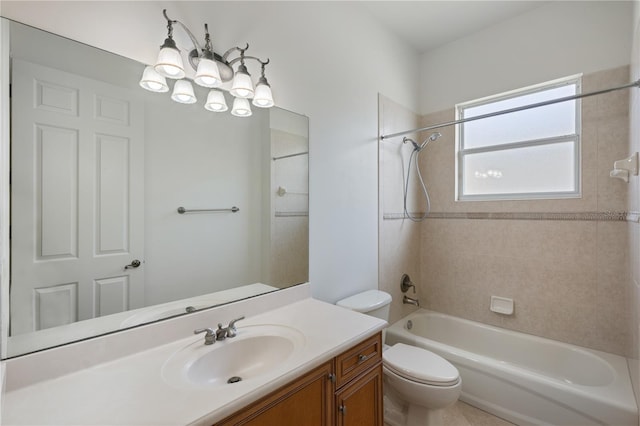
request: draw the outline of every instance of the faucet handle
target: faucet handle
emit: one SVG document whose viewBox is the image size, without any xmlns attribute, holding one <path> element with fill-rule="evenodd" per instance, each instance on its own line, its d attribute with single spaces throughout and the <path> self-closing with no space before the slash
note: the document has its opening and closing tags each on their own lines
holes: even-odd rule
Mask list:
<svg viewBox="0 0 640 426">
<path fill-rule="evenodd" d="M 234 324 L 238 321 L 245 319 L 245 315 L 241 317 L 233 320 L 229 323 L 227 330 L 227 337 L 231 338 L 236 336 L 237 334 L 237 330 Z"/>
<path fill-rule="evenodd" d="M 414 294 L 416 293 L 416 289 L 414 284 L 412 283 L 411 279 L 408 274 L 403 274 L 401 280 L 401 290 L 404 294 L 405 293 L 410 289 L 408 288 L 412 288 Z"/>
<path fill-rule="evenodd" d="M 209 345 L 213 344 L 216 340 L 216 335 L 215 331 L 211 328 L 204 328 L 202 329 L 198 329 L 194 330 L 194 334 L 206 333 L 205 336 L 205 345 Z"/>
</svg>

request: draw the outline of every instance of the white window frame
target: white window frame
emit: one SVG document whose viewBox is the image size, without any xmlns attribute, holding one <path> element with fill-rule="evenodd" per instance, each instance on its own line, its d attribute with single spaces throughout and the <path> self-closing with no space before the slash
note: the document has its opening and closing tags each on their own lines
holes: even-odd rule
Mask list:
<svg viewBox="0 0 640 426">
<path fill-rule="evenodd" d="M 546 199 L 581 198 L 581 102 L 578 98 L 575 102 L 575 133 L 548 138 L 523 141 L 512 143 L 485 146 L 480 148 L 464 148 L 464 123 L 457 124 L 455 133 L 456 163 L 455 201 L 462 201 L 523 200 Z M 574 141 L 574 151 L 575 191 L 570 191 L 488 194 L 463 194 L 464 175 L 464 162 L 467 155 L 474 154 L 539 146 L 549 144 L 564 143 Z M 568 85 L 576 85 L 576 95 L 581 94 L 581 85 L 582 73 L 563 78 L 479 99 L 457 104 L 455 108 L 456 120 L 464 119 L 464 111 L 469 108 L 488 104 Z"/>
</svg>

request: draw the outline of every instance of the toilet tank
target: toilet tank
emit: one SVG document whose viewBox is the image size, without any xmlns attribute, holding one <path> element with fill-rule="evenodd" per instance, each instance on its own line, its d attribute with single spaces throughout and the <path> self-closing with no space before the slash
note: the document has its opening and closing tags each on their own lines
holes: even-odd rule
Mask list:
<svg viewBox="0 0 640 426">
<path fill-rule="evenodd" d="M 389 317 L 390 304 L 392 299 L 389 293 L 377 290 L 369 290 L 346 298 L 338 301 L 336 305 L 355 311 L 376 317 L 388 321 Z"/>
</svg>

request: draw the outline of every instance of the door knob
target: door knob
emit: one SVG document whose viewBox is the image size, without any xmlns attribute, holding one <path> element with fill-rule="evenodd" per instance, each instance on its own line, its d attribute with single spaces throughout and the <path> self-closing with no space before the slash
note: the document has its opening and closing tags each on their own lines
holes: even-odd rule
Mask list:
<svg viewBox="0 0 640 426">
<path fill-rule="evenodd" d="M 124 269 L 137 268 L 141 265 L 141 261 L 137 259 L 134 259 L 131 263 L 131 264 L 125 266 Z"/>
</svg>

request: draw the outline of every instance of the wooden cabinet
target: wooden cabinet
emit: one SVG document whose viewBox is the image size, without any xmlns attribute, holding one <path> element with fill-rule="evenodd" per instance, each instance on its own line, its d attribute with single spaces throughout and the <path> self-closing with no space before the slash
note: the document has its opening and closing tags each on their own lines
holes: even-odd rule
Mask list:
<svg viewBox="0 0 640 426">
<path fill-rule="evenodd" d="M 336 426 L 382 426 L 383 422 L 382 366 L 380 363 L 361 377 L 345 386 L 336 393 Z"/>
<path fill-rule="evenodd" d="M 214 426 L 238 426 L 242 425 L 261 426 L 383 426 L 382 361 L 382 350 L 381 333 L 378 334 L 358 344 L 324 364 L 220 422 Z"/>
<path fill-rule="evenodd" d="M 334 390 L 331 378 L 333 373 L 333 362 L 328 362 L 292 382 L 219 423 L 216 425 L 223 426 L 240 425 L 263 426 L 271 426 L 332 425 L 334 416 L 333 411 L 333 400 Z"/>
<path fill-rule="evenodd" d="M 339 355 L 335 358 L 336 364 L 336 426 L 382 426 L 383 422 L 382 367 L 382 346 L 381 333 L 368 339 Z"/>
</svg>

